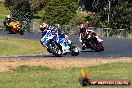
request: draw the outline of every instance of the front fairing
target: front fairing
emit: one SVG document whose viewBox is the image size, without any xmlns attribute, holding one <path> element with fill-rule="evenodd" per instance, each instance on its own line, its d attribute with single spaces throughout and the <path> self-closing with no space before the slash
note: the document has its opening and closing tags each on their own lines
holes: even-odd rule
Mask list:
<svg viewBox="0 0 132 88">
<path fill-rule="evenodd" d="M 52 31 L 48 30 L 43 32 L 41 37 L 40 42 L 42 45 L 45 45 L 47 41 L 51 38 L 52 34 L 51 36 L 51 32 Z"/>
<path fill-rule="evenodd" d="M 65 39 L 64 36 L 60 35 L 57 33 L 52 35 L 51 32 L 52 31 L 47 31 L 46 33 L 42 33 L 46 35 L 43 35 L 40 41 L 40 43 L 44 46 L 48 46 L 48 42 L 47 44 L 48 40 L 52 40 L 52 46 L 54 46 L 56 44 L 60 45 L 62 48 L 62 49 L 65 48 L 69 49 L 69 47 L 68 43 Z"/>
</svg>

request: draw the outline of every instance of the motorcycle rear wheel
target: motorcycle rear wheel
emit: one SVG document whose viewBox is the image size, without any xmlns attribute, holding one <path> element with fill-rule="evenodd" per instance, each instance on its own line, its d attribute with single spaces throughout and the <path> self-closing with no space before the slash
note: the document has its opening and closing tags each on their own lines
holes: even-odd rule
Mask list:
<svg viewBox="0 0 132 88">
<path fill-rule="evenodd" d="M 100 51 L 104 51 L 104 47 L 103 47 L 102 43 L 98 43 L 100 44 Z"/>
<path fill-rule="evenodd" d="M 88 44 L 90 44 L 91 49 L 97 51 L 95 52 L 100 52 L 100 45 L 97 44 L 93 41 L 92 41 Z"/>
<path fill-rule="evenodd" d="M 24 31 L 20 30 L 20 35 L 23 35 L 24 33 Z"/>
</svg>

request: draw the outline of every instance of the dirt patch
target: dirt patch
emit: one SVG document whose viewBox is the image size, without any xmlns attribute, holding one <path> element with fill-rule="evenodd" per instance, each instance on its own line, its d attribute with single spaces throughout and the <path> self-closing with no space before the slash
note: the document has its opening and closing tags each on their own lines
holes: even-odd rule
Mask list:
<svg viewBox="0 0 132 88">
<path fill-rule="evenodd" d="M 37 66 L 46 66 L 52 68 L 59 68 L 74 67 L 81 67 L 90 66 L 103 64 L 107 63 L 120 62 L 132 62 L 132 58 L 127 57 L 117 58 L 109 58 L 111 57 L 107 58 L 88 58 L 90 57 L 86 58 L 87 57 L 83 58 L 82 57 L 70 58 L 66 58 L 60 57 L 62 58 L 34 58 L 30 59 L 24 58 L 9 58 L 11 59 L 4 58 L 0 59 L 0 69 L 1 73 L 3 71 L 7 71 L 11 69 L 12 68 L 14 68 L 22 65 Z"/>
</svg>

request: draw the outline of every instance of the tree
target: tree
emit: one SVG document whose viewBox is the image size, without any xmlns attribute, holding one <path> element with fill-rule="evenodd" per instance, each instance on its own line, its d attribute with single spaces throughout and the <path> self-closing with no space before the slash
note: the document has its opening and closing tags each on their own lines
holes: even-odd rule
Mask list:
<svg viewBox="0 0 132 88">
<path fill-rule="evenodd" d="M 36 13 L 42 9 L 42 7 L 43 9 L 45 5 L 47 1 L 48 0 L 32 0 L 32 5 L 31 3 L 32 7 L 32 11 L 35 13 Z M 13 0 L 4 0 L 4 2 L 5 6 L 11 10 L 13 5 L 14 5 L 14 4 Z M 17 0 L 16 0 L 16 1 L 20 2 Z M 29 1 L 30 1 L 31 0 L 29 0 Z"/>
<path fill-rule="evenodd" d="M 92 7 L 93 8 L 90 8 L 91 6 L 86 6 L 88 7 L 91 9 L 87 9 L 86 7 L 86 10 L 91 11 L 96 13 L 96 15 L 100 15 L 100 17 L 99 22 L 97 21 L 98 23 L 102 22 L 101 25 L 102 23 L 106 23 L 106 22 L 108 18 L 108 13 L 110 16 L 110 21 L 109 25 L 107 22 L 106 26 L 111 27 L 117 29 L 121 28 L 126 29 L 130 29 L 130 27 L 132 24 L 132 1 L 130 0 L 92 0 L 90 3 L 89 1 L 87 2 L 85 1 L 87 0 L 81 0 L 87 3 L 85 3 L 85 5 L 88 5 L 88 3 L 92 5 Z M 108 1 L 110 1 L 111 5 L 111 7 L 109 10 L 108 7 L 109 9 L 109 5 Z"/>
<path fill-rule="evenodd" d="M 41 10 L 41 9 L 45 7 L 46 3 L 48 0 L 32 0 L 33 6 L 33 12 L 36 13 Z"/>
<path fill-rule="evenodd" d="M 129 5 L 132 3 L 129 3 L 129 0 L 128 1 L 118 0 L 118 3 L 114 4 L 115 3 L 112 3 L 111 14 L 111 19 L 110 17 L 111 22 L 110 23 L 111 27 L 121 29 L 119 28 L 124 29 L 129 29 L 130 31 L 130 27 L 132 24 L 132 5 Z"/>
<path fill-rule="evenodd" d="M 46 4 L 45 9 L 44 7 L 45 13 L 43 16 L 43 20 L 49 23 L 50 24 L 58 23 L 63 24 L 67 24 L 69 21 L 71 19 L 75 16 L 78 5 L 76 1 L 77 0 L 48 0 L 48 2 Z"/>
<path fill-rule="evenodd" d="M 5 5 L 10 9 L 12 16 L 14 19 L 23 20 L 32 20 L 33 16 L 32 9 L 32 0 L 5 0 Z"/>
</svg>

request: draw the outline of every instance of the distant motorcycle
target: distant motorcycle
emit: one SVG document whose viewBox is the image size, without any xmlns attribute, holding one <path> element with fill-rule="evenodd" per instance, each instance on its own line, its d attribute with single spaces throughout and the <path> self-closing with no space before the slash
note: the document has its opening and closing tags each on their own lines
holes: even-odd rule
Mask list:
<svg viewBox="0 0 132 88">
<path fill-rule="evenodd" d="M 48 52 L 53 54 L 54 55 L 59 57 L 63 55 L 71 54 L 73 56 L 77 56 L 79 54 L 79 50 L 78 49 L 73 43 L 69 44 L 66 38 L 64 38 L 61 34 L 55 33 L 56 34 L 52 33 L 52 31 L 51 30 L 47 30 L 43 32 L 45 33 L 44 34 L 40 41 L 41 44 L 46 47 Z"/>
<path fill-rule="evenodd" d="M 11 21 L 8 26 L 8 31 L 11 33 L 20 33 L 21 36 L 22 34 L 23 36 L 24 32 L 21 28 L 21 25 L 19 21 Z"/>
<path fill-rule="evenodd" d="M 89 49 L 89 48 L 98 52 L 100 51 L 104 51 L 103 42 L 102 40 L 102 42 L 98 42 L 98 41 L 94 34 L 91 30 L 87 30 L 86 32 L 86 36 L 84 37 L 82 37 L 82 41 L 83 39 L 82 44 L 82 50 Z"/>
</svg>

